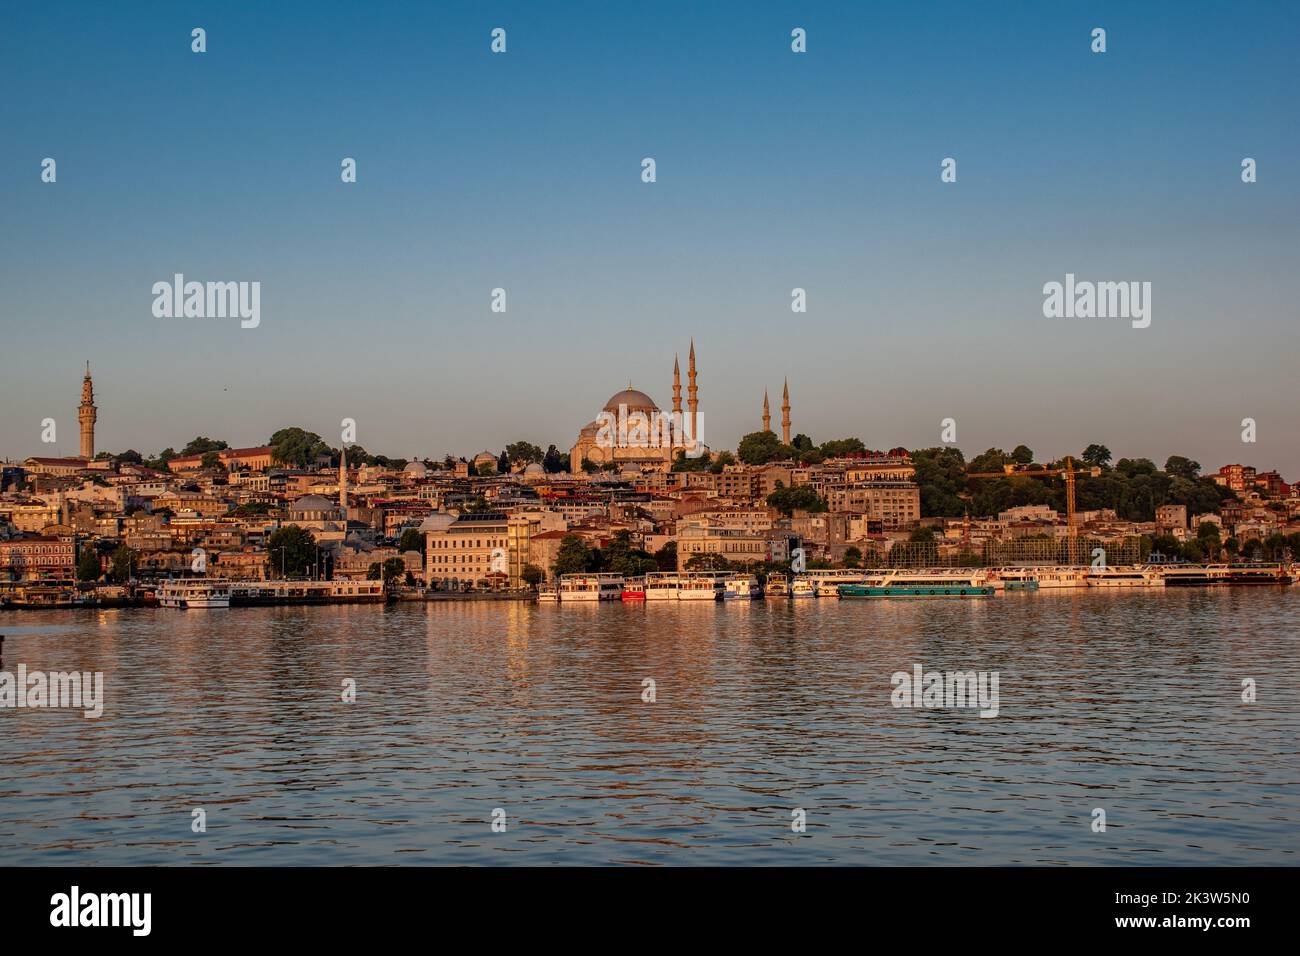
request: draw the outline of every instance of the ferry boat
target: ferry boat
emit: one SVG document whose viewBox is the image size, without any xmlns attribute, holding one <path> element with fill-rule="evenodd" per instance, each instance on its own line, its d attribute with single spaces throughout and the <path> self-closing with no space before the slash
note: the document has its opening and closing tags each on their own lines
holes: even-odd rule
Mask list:
<svg viewBox="0 0 1300 956">
<path fill-rule="evenodd" d="M 326 604 L 382 603 L 389 597 L 383 581 L 337 580 L 291 580 L 229 581 L 230 603 L 234 606 L 319 605 Z"/>
<path fill-rule="evenodd" d="M 778 572 L 774 572 L 768 575 L 764 592 L 766 597 L 790 597 L 790 587 L 788 579 L 784 573 Z"/>
<path fill-rule="evenodd" d="M 646 599 L 646 590 L 644 578 L 634 578 L 626 581 L 621 592 L 621 600 L 626 603 L 644 602 Z"/>
<path fill-rule="evenodd" d="M 795 599 L 810 598 L 817 598 L 817 592 L 815 584 L 807 578 L 802 576 L 797 576 L 790 587 L 790 597 Z"/>
<path fill-rule="evenodd" d="M 843 584 L 857 584 L 866 583 L 867 572 L 860 569 L 821 569 L 807 572 L 806 576 L 813 584 L 817 597 L 833 597 L 837 596 L 839 586 Z"/>
<path fill-rule="evenodd" d="M 1233 565 L 1228 567 L 1227 583 L 1231 585 L 1288 585 L 1292 583 L 1292 577 L 1281 564 L 1254 563 L 1254 564 Z"/>
<path fill-rule="evenodd" d="M 552 586 L 546 586 L 538 588 L 537 601 L 540 603 L 558 603 L 560 599 L 558 589 Z"/>
<path fill-rule="evenodd" d="M 178 579 L 161 583 L 156 590 L 160 607 L 179 608 L 228 608 L 231 604 L 231 588 L 228 583 L 201 579 Z"/>
<path fill-rule="evenodd" d="M 678 599 L 682 601 L 717 601 L 722 599 L 725 588 L 726 575 L 718 572 L 688 572 L 683 574 L 678 593 Z"/>
<path fill-rule="evenodd" d="M 644 586 L 646 601 L 677 600 L 680 587 L 679 577 L 676 572 L 650 572 L 645 575 Z"/>
<path fill-rule="evenodd" d="M 587 602 L 620 600 L 624 587 L 624 577 L 620 574 L 599 573 L 601 574 L 568 574 L 560 576 L 559 595 L 561 602 Z"/>
<path fill-rule="evenodd" d="M 989 585 L 1007 591 L 1026 590 L 1038 590 L 1040 583 L 1038 573 L 1035 569 L 1020 567 L 1004 567 L 990 573 Z"/>
<path fill-rule="evenodd" d="M 1107 567 L 1088 569 L 1086 580 L 1088 587 L 1104 587 L 1108 588 L 1127 587 L 1163 587 L 1165 582 L 1162 574 L 1145 567 Z"/>
<path fill-rule="evenodd" d="M 951 570 L 947 571 L 933 570 L 904 571 L 900 570 L 881 577 L 877 583 L 840 585 L 839 596 L 846 599 L 899 597 L 906 598 L 935 597 L 983 597 L 993 595 L 996 591 L 989 583 L 987 573 L 979 571 Z"/>
<path fill-rule="evenodd" d="M 1084 588 L 1088 586 L 1087 580 L 1088 568 L 1073 566 L 1043 566 L 1022 569 L 1033 573 L 1038 583 L 1038 589 Z"/>
<path fill-rule="evenodd" d="M 1226 564 L 1203 565 L 1187 564 L 1172 564 L 1170 565 L 1148 565 L 1149 569 L 1157 572 L 1162 576 L 1166 587 L 1201 587 L 1228 584 L 1229 569 Z"/>
<path fill-rule="evenodd" d="M 761 598 L 762 590 L 759 585 L 757 579 L 754 575 L 741 573 L 731 575 L 724 580 L 723 600 L 751 600 Z"/>
</svg>

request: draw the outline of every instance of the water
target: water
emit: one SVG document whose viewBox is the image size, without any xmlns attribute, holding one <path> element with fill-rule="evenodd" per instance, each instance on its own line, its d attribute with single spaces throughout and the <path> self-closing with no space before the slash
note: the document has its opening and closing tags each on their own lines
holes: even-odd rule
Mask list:
<svg viewBox="0 0 1300 956">
<path fill-rule="evenodd" d="M 843 602 L 832 600 L 638 606 L 447 603 L 372 607 L 24 612 L 0 614 L 5 668 L 103 671 L 108 704 L 99 721 L 68 710 L 0 710 L 0 864 L 1252 864 L 1296 864 L 1300 829 L 1300 588 L 1006 594 L 986 600 Z M 918 663 L 929 669 L 998 671 L 1001 713 L 892 707 L 890 675 Z M 1258 682 L 1258 701 L 1242 703 L 1242 678 Z M 207 811 L 207 833 L 191 832 L 192 809 Z M 342 681 L 356 680 L 357 703 L 342 703 Z M 807 833 L 790 830 L 795 808 L 807 811 Z M 1093 808 L 1106 810 L 1106 832 L 1092 832 Z M 644 678 L 656 681 L 657 702 L 642 702 Z M 506 811 L 504 834 L 489 826 L 496 808 Z"/>
</svg>

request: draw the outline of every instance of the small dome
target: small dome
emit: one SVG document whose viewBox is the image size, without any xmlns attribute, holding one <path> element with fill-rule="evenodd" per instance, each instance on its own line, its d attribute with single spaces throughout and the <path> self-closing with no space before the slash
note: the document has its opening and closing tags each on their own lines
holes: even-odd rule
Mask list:
<svg viewBox="0 0 1300 956">
<path fill-rule="evenodd" d="M 311 512 L 337 510 L 339 505 L 329 499 L 315 495 L 306 495 L 294 501 L 290 508 L 291 512 Z"/>
<path fill-rule="evenodd" d="M 546 472 L 541 464 L 535 462 L 527 465 L 523 472 L 526 475 L 540 475 Z"/>
<path fill-rule="evenodd" d="M 427 467 L 422 461 L 411 461 L 403 468 L 403 473 L 409 475 L 419 478 L 427 477 L 428 471 Z"/>
</svg>

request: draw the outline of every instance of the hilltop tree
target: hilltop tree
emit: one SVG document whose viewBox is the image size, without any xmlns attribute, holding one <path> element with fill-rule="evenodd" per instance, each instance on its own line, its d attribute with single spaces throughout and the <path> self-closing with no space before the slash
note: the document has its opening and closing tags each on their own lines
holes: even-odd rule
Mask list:
<svg viewBox="0 0 1300 956">
<path fill-rule="evenodd" d="M 1027 465 L 1033 462 L 1033 451 L 1026 446 L 1022 444 L 1017 446 L 1011 453 L 1011 459 L 1018 464 Z"/>
<path fill-rule="evenodd" d="M 1112 455 L 1110 451 L 1106 446 L 1099 444 L 1089 444 L 1080 456 L 1081 460 L 1087 464 L 1094 467 L 1104 467 L 1112 460 Z"/>
<path fill-rule="evenodd" d="M 503 453 L 509 464 L 517 466 L 543 462 L 543 454 L 539 446 L 523 441 L 518 441 L 507 445 Z"/>
<path fill-rule="evenodd" d="M 316 434 L 295 426 L 276 431 L 266 443 L 272 447 L 272 460 L 291 467 L 304 468 L 312 467 L 319 456 L 332 453 L 332 449 Z"/>
<path fill-rule="evenodd" d="M 1197 462 L 1183 456 L 1174 455 L 1167 459 L 1164 470 L 1168 475 L 1192 481 L 1197 479 L 1201 470 L 1201 465 Z"/>
<path fill-rule="evenodd" d="M 866 448 L 864 444 L 859 438 L 853 437 L 826 441 L 818 448 L 825 458 L 832 458 L 852 455 L 865 452 Z"/>
<path fill-rule="evenodd" d="M 224 450 L 229 448 L 228 442 L 212 439 L 202 436 L 193 439 L 185 445 L 181 452 L 181 456 L 200 455 L 208 452 Z"/>
<path fill-rule="evenodd" d="M 548 473 L 555 473 L 567 471 L 568 467 L 568 459 L 560 453 L 554 444 L 551 444 L 542 460 L 543 470 Z"/>
<path fill-rule="evenodd" d="M 778 437 L 771 431 L 760 431 L 747 434 L 740 441 L 736 454 L 742 462 L 749 465 L 762 465 L 774 460 L 791 459 L 797 457 L 794 449 L 781 443 Z"/>
</svg>

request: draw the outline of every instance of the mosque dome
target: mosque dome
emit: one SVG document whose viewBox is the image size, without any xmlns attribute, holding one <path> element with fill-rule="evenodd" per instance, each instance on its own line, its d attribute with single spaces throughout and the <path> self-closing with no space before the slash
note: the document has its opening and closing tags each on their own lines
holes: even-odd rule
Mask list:
<svg viewBox="0 0 1300 956">
<path fill-rule="evenodd" d="M 605 405 L 604 410 L 613 414 L 618 414 L 620 406 L 625 406 L 628 413 L 635 411 L 649 413 L 658 411 L 658 407 L 652 399 L 643 392 L 633 389 L 630 384 L 628 388 L 613 395 Z"/>
<path fill-rule="evenodd" d="M 526 475 L 540 475 L 545 473 L 543 466 L 539 463 L 534 462 L 529 464 L 524 468 L 523 473 Z"/>
<path fill-rule="evenodd" d="M 418 478 L 423 478 L 427 477 L 428 471 L 427 467 L 422 461 L 411 461 L 403 468 L 403 473 Z"/>
</svg>

